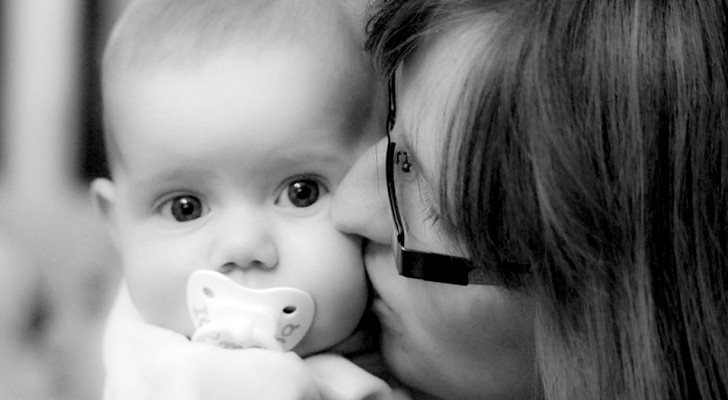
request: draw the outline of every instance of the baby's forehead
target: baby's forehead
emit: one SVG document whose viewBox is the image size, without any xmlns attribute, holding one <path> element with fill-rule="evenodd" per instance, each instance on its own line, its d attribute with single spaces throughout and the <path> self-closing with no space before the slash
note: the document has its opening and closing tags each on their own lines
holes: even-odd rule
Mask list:
<svg viewBox="0 0 728 400">
<path fill-rule="evenodd" d="M 105 115 L 109 140 L 118 151 L 117 156 L 137 158 L 138 153 L 147 153 L 151 147 L 147 143 L 165 143 L 160 149 L 174 149 L 185 143 L 185 148 L 175 152 L 192 158 L 202 157 L 204 148 L 210 150 L 211 159 L 219 158 L 221 153 L 232 152 L 230 159 L 237 159 L 251 148 L 257 149 L 256 153 L 272 154 L 274 158 L 287 154 L 282 148 L 293 152 L 286 157 L 292 159 L 318 144 L 337 155 L 346 152 L 370 123 L 373 89 L 364 75 L 358 87 L 354 82 L 359 72 L 343 68 L 334 60 L 325 60 L 307 53 L 272 52 L 251 58 L 234 54 L 211 59 L 199 68 L 177 68 L 161 67 L 121 71 L 108 79 L 104 94 Z M 226 145 L 214 148 L 209 142 Z"/>
</svg>

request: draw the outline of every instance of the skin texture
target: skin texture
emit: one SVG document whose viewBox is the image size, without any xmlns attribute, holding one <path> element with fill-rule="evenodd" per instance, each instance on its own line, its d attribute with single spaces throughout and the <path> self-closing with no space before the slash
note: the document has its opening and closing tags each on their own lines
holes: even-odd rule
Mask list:
<svg viewBox="0 0 728 400">
<path fill-rule="evenodd" d="M 341 230 L 366 237 L 365 264 L 375 292 L 373 307 L 382 324 L 382 353 L 396 376 L 416 393 L 417 398 L 471 399 L 476 398 L 529 398 L 534 384 L 533 306 L 527 299 L 493 286 L 472 286 L 464 287 L 407 279 L 397 274 L 391 249 L 393 226 L 385 184 L 385 138 L 357 162 L 341 184 L 332 208 L 335 223 Z M 441 152 L 442 110 L 448 107 L 448 89 L 458 83 L 458 54 L 468 42 L 468 34 L 446 34 L 423 49 L 422 57 L 409 59 L 397 73 L 397 120 L 391 136 L 399 148 L 407 152 L 414 169 L 397 183 L 402 215 L 415 247 L 453 254 L 465 255 L 457 250 L 457 240 L 440 227 L 432 209 L 439 175 L 439 156 Z"/>
<path fill-rule="evenodd" d="M 336 230 L 328 214 L 333 194 L 348 168 L 374 140 L 377 133 L 370 120 L 371 83 L 355 57 L 333 57 L 339 43 L 332 39 L 325 52 L 295 47 L 273 50 L 223 51 L 203 63 L 187 67 L 163 66 L 112 70 L 105 93 L 108 122 L 113 133 L 118 156 L 113 165 L 113 182 L 102 178 L 94 182 L 93 190 L 120 252 L 131 297 L 146 321 L 189 336 L 194 331 L 186 309 L 185 292 L 187 277 L 198 269 L 220 270 L 240 284 L 253 288 L 288 286 L 304 290 L 314 298 L 316 309 L 313 326 L 296 350 L 301 356 L 325 349 L 343 340 L 355 329 L 367 303 L 367 286 L 361 258 L 361 240 Z M 200 217 L 181 223 L 174 218 L 181 196 L 200 200 Z M 301 207 L 287 190 L 302 181 L 307 189 L 318 187 L 318 196 L 306 197 L 314 201 Z"/>
</svg>

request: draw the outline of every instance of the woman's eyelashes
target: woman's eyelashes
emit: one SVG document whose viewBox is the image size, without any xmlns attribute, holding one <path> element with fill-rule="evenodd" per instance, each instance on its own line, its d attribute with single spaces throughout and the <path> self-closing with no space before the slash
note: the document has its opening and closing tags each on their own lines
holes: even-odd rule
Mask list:
<svg viewBox="0 0 728 400">
<path fill-rule="evenodd" d="M 419 198 L 418 204 L 420 204 L 421 213 L 421 217 L 424 221 L 432 226 L 436 226 L 440 218 L 439 208 L 433 194 L 432 187 L 429 183 L 416 168 L 414 157 L 405 150 L 398 151 L 395 157 L 395 162 L 401 172 L 404 186 L 404 190 L 412 190 L 405 187 L 412 184 L 416 185 Z"/>
<path fill-rule="evenodd" d="M 436 203 L 432 201 L 431 191 L 427 189 L 420 190 L 423 207 L 423 212 L 424 220 L 432 226 L 437 226 L 440 219 L 440 215 L 439 208 Z"/>
</svg>

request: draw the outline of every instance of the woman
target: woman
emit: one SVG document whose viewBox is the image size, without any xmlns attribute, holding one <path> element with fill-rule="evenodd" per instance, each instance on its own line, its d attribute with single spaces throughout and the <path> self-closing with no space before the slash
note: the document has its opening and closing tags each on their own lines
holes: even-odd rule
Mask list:
<svg viewBox="0 0 728 400">
<path fill-rule="evenodd" d="M 540 385 L 547 399 L 719 399 L 728 397 L 728 259 L 724 251 L 728 246 L 728 6 L 725 1 L 613 1 L 609 0 L 471 1 L 387 1 L 371 23 L 369 45 L 385 76 L 391 76 L 388 136 L 356 165 L 339 191 L 333 214 L 341 229 L 369 238 L 365 263 L 378 297 L 374 305 L 383 325 L 383 355 L 397 377 L 413 388 L 441 398 L 488 398 L 485 390 L 498 374 L 523 368 L 517 349 L 533 313 Z M 449 272 L 473 266 L 470 276 L 494 285 L 458 287 L 396 276 L 395 263 L 400 272 L 447 281 Z M 466 257 L 470 261 L 424 266 L 411 260 L 430 257 L 400 247 Z M 495 372 L 491 356 L 511 361 Z M 522 307 L 523 324 L 516 319 L 518 306 Z"/>
<path fill-rule="evenodd" d="M 469 255 L 473 265 L 492 265 L 493 261 L 480 259 L 470 250 L 471 244 L 463 241 L 466 235 L 440 208 L 441 191 L 438 177 L 443 133 L 447 132 L 447 121 L 442 119 L 442 111 L 453 107 L 447 91 L 464 83 L 462 72 L 470 58 L 469 50 L 491 35 L 486 30 L 492 23 L 486 20 L 454 27 L 440 37 L 422 38 L 422 50 L 389 58 L 391 51 L 400 51 L 394 41 L 415 39 L 428 28 L 412 22 L 416 19 L 397 19 L 412 9 L 426 17 L 429 10 L 423 2 L 412 5 L 402 2 L 388 2 L 373 22 L 370 42 L 386 75 L 391 77 L 390 88 L 389 141 L 397 144 L 388 152 L 388 139 L 384 139 L 356 165 L 340 188 L 333 209 L 334 220 L 342 230 L 361 235 L 370 240 L 364 255 L 367 271 L 377 295 L 373 305 L 383 327 L 382 352 L 397 377 L 412 390 L 416 398 L 431 396 L 450 399 L 497 398 L 533 398 L 537 388 L 533 354 L 533 302 L 518 289 L 524 275 L 521 260 L 501 258 L 498 262 L 511 263 L 514 271 L 503 276 L 478 276 L 470 273 L 471 283 L 466 286 L 431 281 L 460 278 L 451 276 L 429 276 L 428 280 L 398 276 L 408 256 L 393 256 L 392 249 L 401 245 L 393 241 L 395 229 L 389 198 L 392 194 L 402 221 L 406 248 L 457 256 Z M 440 271 L 450 272 L 456 267 L 450 258 L 445 266 L 433 261 L 435 275 Z M 394 193 L 389 193 L 384 183 L 393 185 Z"/>
</svg>

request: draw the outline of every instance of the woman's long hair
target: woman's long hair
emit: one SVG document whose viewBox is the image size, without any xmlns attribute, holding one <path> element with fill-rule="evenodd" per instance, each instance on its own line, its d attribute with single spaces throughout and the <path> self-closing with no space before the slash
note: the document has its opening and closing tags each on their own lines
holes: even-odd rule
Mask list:
<svg viewBox="0 0 728 400">
<path fill-rule="evenodd" d="M 449 122 L 442 177 L 458 177 L 442 181 L 442 209 L 460 233 L 475 263 L 513 288 L 532 295 L 540 311 L 535 322 L 540 371 L 545 397 L 557 399 L 728 399 L 728 101 L 728 6 L 725 0 L 627 0 L 389 1 L 371 20 L 369 48 L 387 74 L 416 51 L 427 51 L 426 39 L 466 24 L 487 24 L 479 51 L 474 51 L 455 106 L 447 112 Z M 532 273 L 527 277 L 508 269 L 511 262 L 532 264 Z"/>
</svg>

